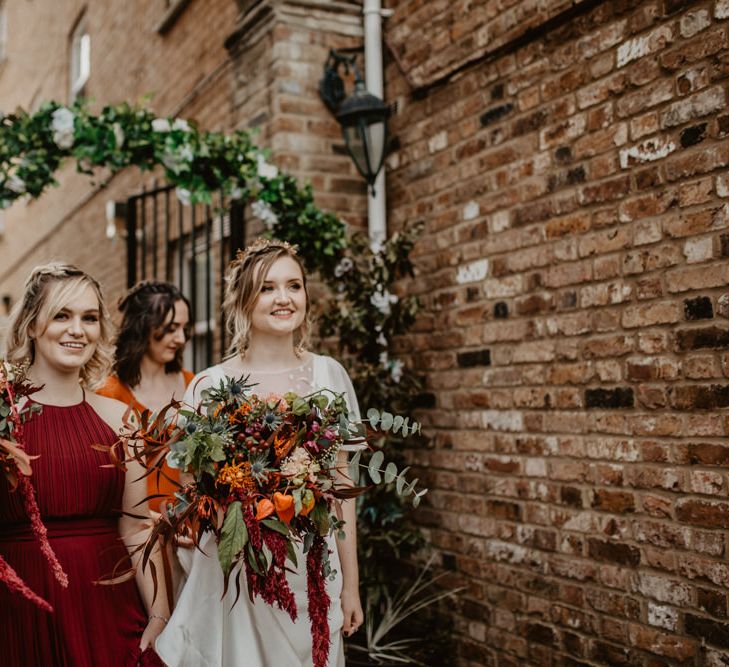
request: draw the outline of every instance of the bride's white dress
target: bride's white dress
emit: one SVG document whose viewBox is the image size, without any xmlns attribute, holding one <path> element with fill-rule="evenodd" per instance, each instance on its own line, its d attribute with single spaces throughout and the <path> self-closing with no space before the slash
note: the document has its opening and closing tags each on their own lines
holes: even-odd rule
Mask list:
<svg viewBox="0 0 729 667">
<path fill-rule="evenodd" d="M 307 607 L 306 559 L 299 548 L 297 555 L 298 570 L 287 577 L 299 611 L 297 621 L 293 622 L 287 612 L 268 605 L 257 597 L 254 604 L 249 600 L 244 572 L 240 576 L 241 586 L 240 595 L 235 605 L 236 588 L 232 574 L 227 592 L 223 598 L 223 578 L 217 556 L 217 545 L 209 532 L 200 543 L 204 553 L 199 550 L 179 550 L 188 576 L 168 624 L 156 641 L 156 652 L 169 667 L 309 667 L 313 666 L 311 631 Z M 259 384 L 253 391 L 262 396 L 272 393 L 282 394 L 291 391 L 304 395 L 323 388 L 345 394 L 351 412 L 359 416 L 358 407 L 352 384 L 344 368 L 331 357 L 310 354 L 307 361 L 298 368 L 280 373 L 257 372 L 250 380 Z M 344 667 L 342 633 L 343 617 L 340 601 L 342 584 L 340 563 L 334 537 L 329 537 L 328 541 L 332 566 L 338 573 L 334 580 L 326 582 L 330 598 L 329 625 L 331 640 L 328 667 Z M 219 364 L 204 371 L 191 382 L 184 403 L 197 406 L 202 389 L 218 384 L 226 375 Z"/>
</svg>

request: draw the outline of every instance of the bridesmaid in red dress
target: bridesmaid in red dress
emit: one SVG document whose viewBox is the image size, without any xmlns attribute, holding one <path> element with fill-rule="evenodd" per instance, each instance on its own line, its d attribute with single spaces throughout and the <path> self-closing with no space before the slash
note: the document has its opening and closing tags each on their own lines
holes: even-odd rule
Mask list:
<svg viewBox="0 0 729 667">
<path fill-rule="evenodd" d="M 133 512 L 146 496 L 145 481 L 137 481 L 143 470 L 138 464 L 129 465 L 126 474 L 116 467 L 102 467 L 109 463 L 108 454 L 93 448 L 93 444 L 113 445 L 126 408 L 119 402 L 94 394 L 91 388 L 104 375 L 111 357 L 111 323 L 97 282 L 80 270 L 68 265 L 48 265 L 35 269 L 27 282 L 24 298 L 12 312 L 6 353 L 9 361 L 30 360 L 29 379 L 43 388 L 31 398 L 43 407 L 25 426 L 24 437 L 27 453 L 40 456 L 33 463 L 32 482 L 51 545 L 68 577 L 69 588 L 59 586 L 35 542 L 19 495 L 0 484 L 0 553 L 34 591 L 53 605 L 54 613 L 44 612 L 27 600 L 0 587 L 0 616 L 2 664 L 7 667 L 114 667 L 142 664 L 162 664 L 150 648 L 170 616 L 163 577 L 158 577 L 160 589 L 155 597 L 149 567 L 135 579 L 112 585 L 98 585 L 98 580 L 111 573 L 132 547 L 140 542 L 143 525 L 136 519 L 120 515 L 120 509 Z M 161 559 L 154 553 L 158 573 L 162 571 Z"/>
</svg>

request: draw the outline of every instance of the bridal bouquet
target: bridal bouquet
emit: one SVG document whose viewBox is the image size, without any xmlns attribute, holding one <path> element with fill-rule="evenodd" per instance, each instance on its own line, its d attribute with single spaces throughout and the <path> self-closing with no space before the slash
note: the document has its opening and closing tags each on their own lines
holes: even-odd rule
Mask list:
<svg viewBox="0 0 729 667">
<path fill-rule="evenodd" d="M 366 425 L 351 421 L 344 396 L 324 390 L 303 397 L 295 394 L 257 396 L 245 379 L 229 379 L 203 392 L 200 405 L 194 411 L 174 402 L 155 415 L 141 414 L 141 427 L 131 436 L 143 445 L 135 447 L 134 456 L 148 468 L 148 474 L 162 474 L 162 461 L 191 475 L 193 480 L 181 488 L 153 528 L 143 548 L 145 561 L 156 543 L 168 541 L 178 535 L 190 535 L 197 546 L 204 532 L 213 531 L 218 541 L 218 555 L 227 591 L 233 571 L 238 594 L 243 573 L 251 601 L 257 596 L 297 618 L 296 602 L 286 579 L 287 566 L 297 568 L 300 556 L 306 559 L 308 605 L 312 631 L 314 664 L 319 667 L 326 665 L 330 642 L 327 615 L 330 602 L 324 581 L 332 574 L 325 537 L 342 529 L 343 523 L 338 500 L 353 498 L 369 487 L 354 485 L 363 467 L 373 483 L 394 482 L 402 494 L 414 494 L 415 505 L 426 490 L 415 491 L 416 480 L 410 483 L 392 462 L 383 468 L 383 452 L 375 451 L 367 465 L 360 464 L 361 451 L 368 448 Z M 399 430 L 404 436 L 419 431 L 419 425 L 397 416 L 372 410 L 368 415 L 370 429 Z M 340 450 L 357 449 L 348 468 L 338 456 Z"/>
<path fill-rule="evenodd" d="M 41 406 L 32 402 L 27 402 L 21 407 L 18 400 L 40 390 L 28 383 L 25 366 L 13 364 L 0 359 L 0 468 L 12 491 L 19 490 L 23 497 L 24 506 L 29 518 L 34 535 L 57 580 L 62 586 L 67 587 L 68 580 L 48 541 L 46 529 L 42 522 L 33 487 L 30 482 L 32 457 L 25 452 L 22 445 L 23 425 L 32 414 L 41 410 Z M 29 588 L 12 567 L 0 555 L 0 581 L 6 584 L 11 591 L 19 593 L 45 611 L 53 611 L 51 605 Z"/>
</svg>

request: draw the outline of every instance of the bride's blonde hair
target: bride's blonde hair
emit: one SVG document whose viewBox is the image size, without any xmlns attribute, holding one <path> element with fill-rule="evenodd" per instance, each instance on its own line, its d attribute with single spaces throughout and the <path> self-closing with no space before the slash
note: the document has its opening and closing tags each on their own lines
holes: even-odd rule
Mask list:
<svg viewBox="0 0 729 667">
<path fill-rule="evenodd" d="M 113 347 L 111 342 L 113 334 L 113 327 L 99 283 L 86 273 L 71 265 L 53 263 L 36 267 L 26 281 L 23 299 L 15 305 L 9 316 L 8 333 L 6 344 L 6 357 L 8 361 L 20 363 L 27 362 L 33 363 L 35 359 L 35 343 L 30 332 L 32 328 L 42 332 L 57 314 L 88 287 L 92 287 L 98 299 L 99 309 L 100 336 L 93 354 L 81 370 L 80 377 L 83 384 L 89 388 L 93 388 L 103 380 L 108 373 L 113 356 Z"/>
<path fill-rule="evenodd" d="M 245 357 L 250 341 L 251 315 L 269 270 L 280 257 L 289 257 L 297 263 L 301 270 L 306 301 L 306 309 L 304 321 L 295 333 L 294 346 L 295 355 L 300 356 L 308 346 L 312 325 L 310 317 L 310 301 L 307 286 L 307 276 L 303 263 L 297 254 L 296 247 L 286 242 L 259 238 L 243 251 L 239 251 L 236 259 L 231 264 L 227 272 L 223 307 L 226 320 L 226 327 L 231 340 L 227 355 Z"/>
</svg>

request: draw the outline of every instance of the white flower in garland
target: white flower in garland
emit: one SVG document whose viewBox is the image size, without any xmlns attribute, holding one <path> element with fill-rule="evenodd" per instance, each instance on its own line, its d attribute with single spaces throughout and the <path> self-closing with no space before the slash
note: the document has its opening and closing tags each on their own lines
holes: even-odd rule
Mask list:
<svg viewBox="0 0 729 667">
<path fill-rule="evenodd" d="M 176 119 L 172 125 L 172 130 L 177 130 L 185 132 L 189 132 L 191 128 L 187 120 L 181 119 Z"/>
<path fill-rule="evenodd" d="M 158 132 L 167 132 L 171 131 L 172 127 L 169 120 L 165 118 L 157 118 L 152 121 L 152 127 L 153 131 Z"/>
<path fill-rule="evenodd" d="M 274 226 L 278 223 L 278 217 L 271 207 L 266 201 L 256 200 L 251 204 L 251 209 L 254 215 L 262 221 L 264 225 L 268 230 L 272 230 Z"/>
<path fill-rule="evenodd" d="M 395 383 L 399 383 L 402 377 L 404 365 L 401 360 L 394 360 L 389 363 L 391 377 Z"/>
<path fill-rule="evenodd" d="M 194 156 L 191 145 L 184 144 L 175 151 L 169 151 L 164 154 L 162 158 L 162 161 L 165 167 L 177 175 L 182 171 L 189 170 L 190 164 L 194 158 Z"/>
<path fill-rule="evenodd" d="M 267 161 L 264 155 L 259 153 L 256 155 L 257 165 L 257 173 L 260 178 L 273 179 L 277 177 L 279 172 L 277 167 Z"/>
<path fill-rule="evenodd" d="M 62 149 L 68 149 L 72 147 L 74 142 L 74 126 L 75 114 L 69 109 L 61 106 L 52 113 L 51 129 L 53 132 L 53 139 L 57 146 Z"/>
<path fill-rule="evenodd" d="M 191 194 L 190 190 L 181 187 L 177 187 L 175 191 L 178 199 L 182 204 L 186 206 L 190 205 L 191 198 Z"/>
<path fill-rule="evenodd" d="M 125 140 L 125 134 L 122 127 L 119 123 L 114 123 L 112 127 L 113 132 L 117 149 L 122 148 Z"/>
<path fill-rule="evenodd" d="M 382 289 L 381 287 L 371 295 L 370 300 L 371 304 L 382 314 L 387 317 L 391 312 L 391 305 L 398 302 L 398 297 L 390 293 L 387 289 Z"/>
<path fill-rule="evenodd" d="M 239 200 L 243 197 L 244 191 L 241 187 L 236 185 L 230 188 L 230 196 L 232 200 Z"/>
<path fill-rule="evenodd" d="M 26 191 L 26 183 L 19 177 L 15 175 L 11 175 L 5 183 L 5 187 L 12 192 L 14 192 L 17 194 L 24 194 Z"/>
<path fill-rule="evenodd" d="M 336 266 L 334 270 L 335 277 L 342 277 L 346 273 L 347 273 L 353 268 L 354 264 L 351 258 L 347 257 L 343 257 L 340 261 Z"/>
</svg>

